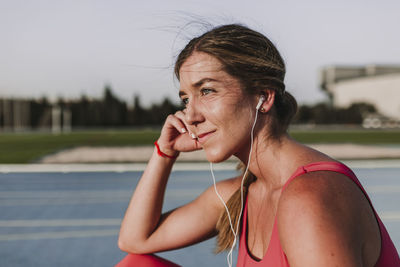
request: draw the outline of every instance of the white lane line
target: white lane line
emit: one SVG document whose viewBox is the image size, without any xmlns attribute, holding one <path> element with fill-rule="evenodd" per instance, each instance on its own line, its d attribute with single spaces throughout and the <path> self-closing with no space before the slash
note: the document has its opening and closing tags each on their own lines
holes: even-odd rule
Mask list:
<svg viewBox="0 0 400 267">
<path fill-rule="evenodd" d="M 44 232 L 36 233 L 29 233 L 7 234 L 0 234 L 0 241 L 8 241 L 29 240 L 52 239 L 78 238 L 98 237 L 113 236 L 118 235 L 119 230 L 120 229 L 95 230 L 73 231 Z"/>
<path fill-rule="evenodd" d="M 63 173 L 86 172 L 131 172 L 144 171 L 147 164 L 145 163 L 128 163 L 126 164 L 108 163 L 102 164 L 0 164 L 0 173 Z M 384 159 L 382 160 L 344 160 L 343 162 L 351 168 L 400 168 L 400 159 Z M 176 162 L 173 167 L 173 171 L 194 171 L 209 170 L 209 162 Z M 220 163 L 215 165 L 215 170 L 236 170 L 237 162 L 231 161 Z"/>
<path fill-rule="evenodd" d="M 102 164 L 0 164 L 0 173 L 62 173 L 85 172 L 132 172 L 143 171 L 147 165 L 147 163 L 129 163 L 125 164 L 107 163 Z M 173 171 L 202 170 L 209 170 L 209 162 L 176 162 L 173 167 Z M 215 170 L 236 170 L 237 162 L 231 161 L 220 163 L 215 165 Z"/>
<path fill-rule="evenodd" d="M 96 230 L 61 231 L 28 233 L 0 234 L 0 241 L 11 241 L 49 239 L 81 238 L 96 237 L 114 236 L 118 234 L 119 228 L 114 229 Z M 36 227 L 69 226 L 113 226 L 120 225 L 122 219 L 106 219 L 86 219 L 44 220 L 0 220 L 0 227 Z M 381 219 L 385 222 L 400 222 L 400 211 L 387 211 L 379 213 Z"/>
<path fill-rule="evenodd" d="M 39 220 L 0 220 L 0 227 L 64 227 L 85 226 L 120 226 L 122 219 L 110 219 L 100 218 L 98 219 L 61 219 Z"/>
<path fill-rule="evenodd" d="M 388 222 L 400 222 L 400 212 L 398 211 L 386 211 L 388 212 L 383 212 L 379 213 L 379 216 L 383 221 Z"/>
<path fill-rule="evenodd" d="M 102 190 L 96 191 L 76 190 L 74 191 L 15 191 L 17 192 L 9 191 L 0 191 L 0 206 L 24 206 L 47 205 L 64 205 L 87 204 L 96 204 L 119 203 L 127 203 L 133 192 L 129 190 Z M 204 189 L 168 189 L 166 193 L 166 198 L 194 198 L 200 194 Z"/>
<path fill-rule="evenodd" d="M 139 171 L 143 171 L 147 165 L 144 163 L 132 163 L 130 164 L 0 164 L 0 173 L 59 173 L 82 172 L 118 172 Z"/>
<path fill-rule="evenodd" d="M 378 185 L 374 186 L 366 186 L 365 188 L 368 193 L 400 193 L 400 185 Z"/>
<path fill-rule="evenodd" d="M 10 198 L 14 199 L 19 198 L 75 198 L 108 197 L 129 197 L 133 194 L 133 189 L 131 190 L 66 190 L 32 191 L 0 191 L 0 198 Z M 197 188 L 192 189 L 167 189 L 166 194 L 170 196 L 180 195 L 197 194 L 201 192 L 207 188 Z"/>
<path fill-rule="evenodd" d="M 55 205 L 75 205 L 102 204 L 123 203 L 127 203 L 129 200 L 129 198 L 119 198 L 115 197 L 109 198 L 103 197 L 105 198 L 63 198 L 57 199 L 59 198 L 37 199 L 9 199 L 1 200 L 0 206 L 6 206 L 10 207 L 15 206 L 20 206 Z"/>
<path fill-rule="evenodd" d="M 371 169 L 384 168 L 400 168 L 400 159 L 371 159 L 369 160 L 343 160 L 342 162 L 344 163 L 351 168 Z"/>
<path fill-rule="evenodd" d="M 87 205 L 106 204 L 110 204 L 121 203 L 126 204 L 129 202 L 129 198 L 125 198 L 121 199 L 116 198 L 108 199 L 99 198 L 95 199 L 36 199 L 28 200 L 30 199 L 24 200 L 8 200 L 0 202 L 0 207 L 28 206 L 39 206 L 43 205 L 45 206 L 66 205 Z M 192 197 L 193 199 L 197 196 L 189 195 L 185 197 Z M 183 196 L 172 196 L 180 198 Z"/>
<path fill-rule="evenodd" d="M 41 190 L 35 191 L 0 191 L 0 198 L 29 198 L 54 197 L 58 198 L 65 197 L 93 197 L 114 196 L 125 196 L 129 197 L 133 193 L 133 189 L 131 190 L 53 190 L 45 191 Z"/>
</svg>

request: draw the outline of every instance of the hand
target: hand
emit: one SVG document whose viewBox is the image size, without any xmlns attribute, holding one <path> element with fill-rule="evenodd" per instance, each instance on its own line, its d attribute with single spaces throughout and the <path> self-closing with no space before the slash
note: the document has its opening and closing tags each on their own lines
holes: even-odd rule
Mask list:
<svg viewBox="0 0 400 267">
<path fill-rule="evenodd" d="M 184 121 L 184 115 L 183 111 L 177 111 L 176 113 L 168 116 L 161 131 L 160 139 L 158 139 L 158 143 L 162 152 L 168 155 L 177 156 L 181 152 L 188 152 L 198 150 L 202 148 L 200 144 L 197 139 L 192 137 Z"/>
</svg>

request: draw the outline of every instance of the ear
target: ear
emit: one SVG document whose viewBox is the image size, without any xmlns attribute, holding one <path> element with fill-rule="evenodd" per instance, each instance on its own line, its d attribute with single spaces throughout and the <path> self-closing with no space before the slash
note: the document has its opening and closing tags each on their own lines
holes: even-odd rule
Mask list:
<svg viewBox="0 0 400 267">
<path fill-rule="evenodd" d="M 263 112 L 261 113 L 266 113 L 271 109 L 274 104 L 275 96 L 275 90 L 267 89 L 268 90 L 263 90 L 262 93 L 265 97 L 265 101 L 262 104 L 260 108 L 260 111 L 262 108 Z"/>
</svg>

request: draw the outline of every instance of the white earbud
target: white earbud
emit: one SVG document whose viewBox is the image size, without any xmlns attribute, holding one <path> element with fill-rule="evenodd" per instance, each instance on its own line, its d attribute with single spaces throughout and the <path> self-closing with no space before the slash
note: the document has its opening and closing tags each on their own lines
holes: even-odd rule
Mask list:
<svg viewBox="0 0 400 267">
<path fill-rule="evenodd" d="M 259 109 L 264 101 L 265 101 L 265 96 L 263 95 L 261 95 L 258 103 L 256 107 L 256 110 L 260 110 Z"/>
</svg>

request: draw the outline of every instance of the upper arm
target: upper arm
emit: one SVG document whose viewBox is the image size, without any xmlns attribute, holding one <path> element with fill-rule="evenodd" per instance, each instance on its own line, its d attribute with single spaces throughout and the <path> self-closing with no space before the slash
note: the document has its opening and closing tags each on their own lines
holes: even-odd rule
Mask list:
<svg viewBox="0 0 400 267">
<path fill-rule="evenodd" d="M 151 253 L 168 250 L 176 249 L 197 243 L 207 239 L 217 234 L 216 225 L 221 213 L 223 209 L 223 205 L 215 194 L 214 186 L 211 186 L 200 195 L 196 199 L 189 203 L 166 213 L 161 216 L 159 223 L 155 230 L 141 246 L 134 252 L 139 253 Z M 240 185 L 237 178 L 233 178 L 216 183 L 218 190 L 225 202 L 229 201 L 230 196 L 235 192 Z"/>
<path fill-rule="evenodd" d="M 313 178 L 312 184 L 301 177 L 298 181 L 294 180 L 293 185 L 288 187 L 286 191 L 282 194 L 278 210 L 278 225 L 281 244 L 291 266 L 362 266 L 361 247 L 361 242 L 357 228 L 357 218 L 353 211 L 352 202 L 352 197 L 349 191 L 339 186 L 333 186 L 329 181 L 327 182 L 323 179 Z"/>
</svg>

